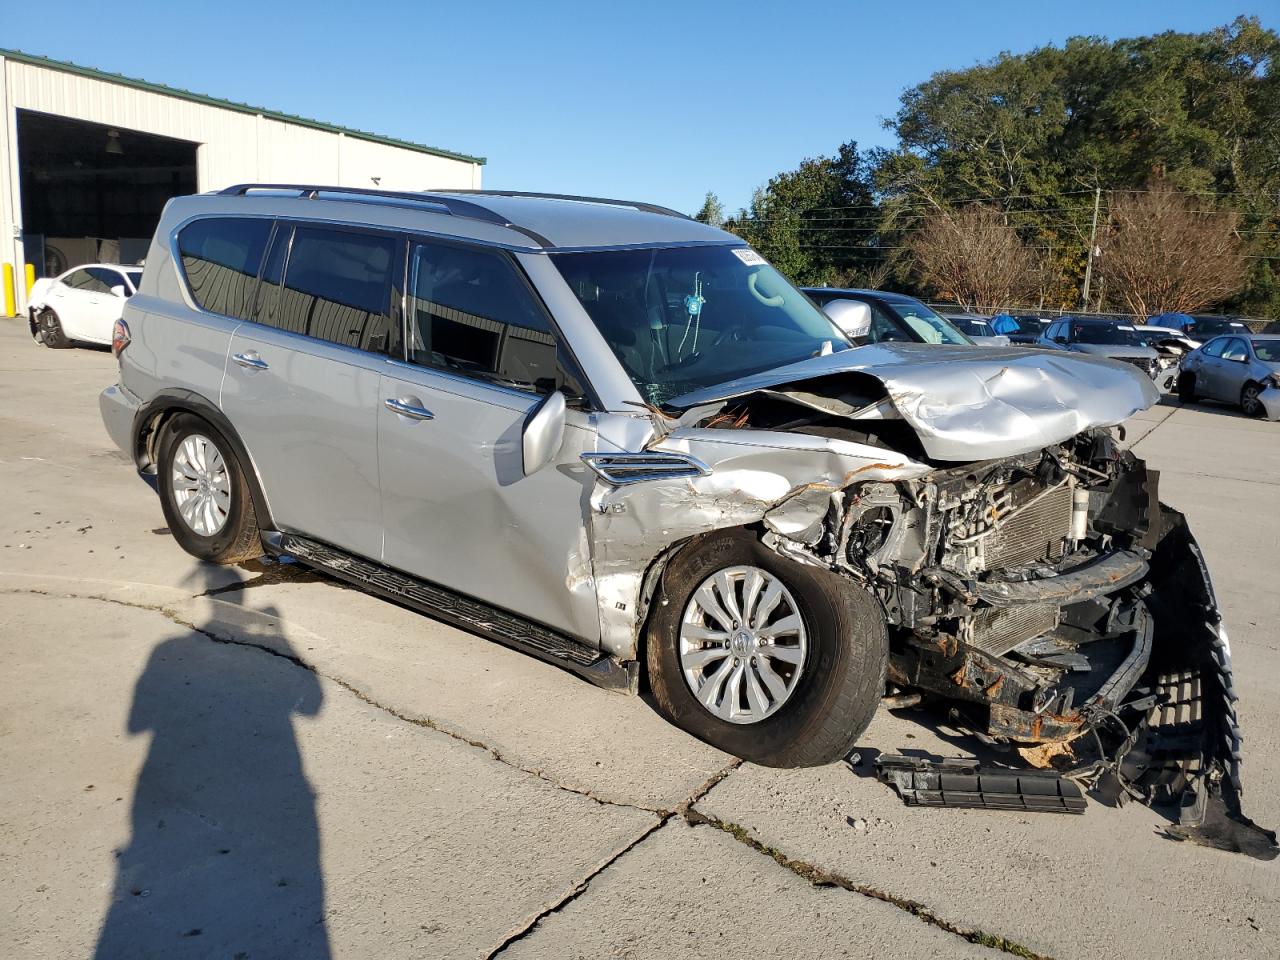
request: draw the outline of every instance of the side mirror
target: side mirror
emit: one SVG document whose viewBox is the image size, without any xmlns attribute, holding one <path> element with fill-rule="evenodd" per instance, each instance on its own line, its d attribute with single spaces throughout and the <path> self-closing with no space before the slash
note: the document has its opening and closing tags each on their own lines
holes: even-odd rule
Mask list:
<svg viewBox="0 0 1280 960">
<path fill-rule="evenodd" d="M 1057 336 L 1052 339 L 1056 343 L 1065 345 L 1069 343 L 1068 337 L 1064 336 Z"/>
<path fill-rule="evenodd" d="M 112 295 L 118 298 L 126 298 L 127 295 L 126 286 L 118 284 L 111 287 L 110 291 Z"/>
<path fill-rule="evenodd" d="M 563 441 L 566 418 L 566 401 L 563 393 L 557 390 L 549 394 L 534 410 L 525 425 L 522 440 L 523 472 L 525 476 L 531 475 L 552 461 L 559 452 Z"/>
<path fill-rule="evenodd" d="M 822 307 L 823 313 L 850 339 L 855 341 L 869 337 L 872 317 L 869 305 L 861 301 L 838 299 L 829 302 Z"/>
</svg>

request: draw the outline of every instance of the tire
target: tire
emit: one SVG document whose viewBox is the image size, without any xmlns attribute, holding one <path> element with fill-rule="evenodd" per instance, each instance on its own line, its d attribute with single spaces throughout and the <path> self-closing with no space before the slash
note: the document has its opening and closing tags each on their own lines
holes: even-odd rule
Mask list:
<svg viewBox="0 0 1280 960">
<path fill-rule="evenodd" d="M 1179 375 L 1177 383 L 1177 392 L 1180 403 L 1189 404 L 1196 402 L 1195 383 L 1195 374 L 1184 373 Z"/>
<path fill-rule="evenodd" d="M 1245 384 L 1241 391 L 1240 406 L 1245 415 L 1251 417 L 1260 417 L 1263 413 L 1263 407 L 1259 397 L 1262 388 L 1256 382 L 1250 382 Z"/>
<path fill-rule="evenodd" d="M 207 422 L 192 414 L 180 414 L 162 426 L 157 469 L 162 508 L 170 531 L 180 546 L 199 560 L 220 564 L 239 563 L 262 555 L 261 538 L 251 493 L 242 468 L 226 438 Z M 206 480 L 208 493 L 179 485 L 175 467 L 180 474 Z M 215 502 L 210 510 L 197 509 L 201 499 Z M 184 508 L 198 517 L 194 522 L 184 512 Z M 192 456 L 195 450 L 204 450 L 203 456 Z M 217 523 L 208 522 L 210 515 Z"/>
<path fill-rule="evenodd" d="M 36 322 L 36 335 L 38 340 L 48 347 L 54 349 L 64 349 L 71 346 L 71 340 L 66 337 L 57 314 L 51 309 L 46 308 L 37 315 Z"/>
<path fill-rule="evenodd" d="M 772 767 L 808 767 L 834 762 L 847 755 L 870 723 L 884 690 L 888 646 L 886 625 L 878 602 L 866 591 L 828 571 L 790 561 L 769 550 L 747 531 L 731 531 L 697 539 L 674 556 L 664 573 L 646 635 L 648 679 L 659 710 L 672 723 L 713 746 L 748 761 Z M 718 708 L 704 707 L 686 676 L 680 653 L 682 628 L 687 630 L 696 592 L 719 575 L 751 577 L 742 570 L 757 570 L 780 583 L 787 593 L 772 616 L 792 600 L 805 632 L 785 642 L 806 644 L 798 674 L 792 674 L 785 698 L 772 696 L 780 677 L 775 671 L 768 691 L 772 711 L 757 719 L 726 720 L 720 715 L 727 697 L 721 695 Z M 726 648 L 707 640 L 707 647 L 689 652 L 720 657 L 714 672 L 701 677 L 705 685 L 736 662 Z M 748 648 L 761 656 L 742 654 L 742 668 L 763 681 L 764 662 L 775 654 L 764 647 Z M 741 703 L 751 706 L 750 684 L 744 673 Z M 747 590 L 745 585 L 735 588 L 735 604 L 744 608 Z M 767 660 L 785 673 L 788 668 L 783 660 Z M 722 688 L 727 691 L 733 674 L 728 675 Z M 763 640 L 783 647 L 783 640 Z"/>
</svg>

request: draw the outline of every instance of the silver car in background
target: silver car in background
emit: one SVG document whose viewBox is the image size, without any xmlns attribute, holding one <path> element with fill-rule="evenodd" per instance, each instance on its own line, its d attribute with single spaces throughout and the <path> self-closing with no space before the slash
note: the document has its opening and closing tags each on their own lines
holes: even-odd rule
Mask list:
<svg viewBox="0 0 1280 960">
<path fill-rule="evenodd" d="M 1218 336 L 1191 352 L 1181 361 L 1177 385 L 1179 399 L 1185 404 L 1207 399 L 1238 405 L 1246 415 L 1274 420 L 1280 419 L 1280 335 L 1247 334 L 1235 336 Z"/>
</svg>

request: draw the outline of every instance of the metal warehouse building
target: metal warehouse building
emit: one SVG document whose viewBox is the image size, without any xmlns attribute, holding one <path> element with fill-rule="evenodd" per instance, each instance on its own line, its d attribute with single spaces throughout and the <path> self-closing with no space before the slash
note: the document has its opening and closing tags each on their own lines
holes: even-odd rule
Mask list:
<svg viewBox="0 0 1280 960">
<path fill-rule="evenodd" d="M 4 111 L 0 135 L 0 261 L 13 266 L 19 311 L 25 301 L 24 265 L 32 264 L 36 276 L 54 275 L 74 265 L 96 261 L 135 263 L 142 258 L 166 200 L 173 196 L 220 189 L 238 182 L 297 182 L 396 189 L 480 188 L 483 159 L 320 122 L 13 51 L 0 50 L 0 99 Z"/>
</svg>

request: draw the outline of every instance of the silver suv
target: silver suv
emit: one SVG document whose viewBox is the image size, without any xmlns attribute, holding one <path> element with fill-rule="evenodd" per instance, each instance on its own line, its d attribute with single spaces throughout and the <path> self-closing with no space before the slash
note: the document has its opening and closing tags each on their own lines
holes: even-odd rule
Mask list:
<svg viewBox="0 0 1280 960">
<path fill-rule="evenodd" d="M 158 227 L 141 284 L 115 334 L 121 379 L 100 398 L 107 430 L 157 488 L 170 529 L 186 551 L 203 560 L 230 564 L 264 552 L 287 556 L 610 685 L 635 691 L 643 681 L 670 720 L 723 750 L 766 765 L 812 765 L 839 759 L 853 747 L 888 689 L 903 699 L 945 698 L 976 734 L 1017 743 L 1069 740 L 1088 730 L 1133 760 L 1133 735 L 1158 740 L 1160 711 L 1179 698 L 1184 674 L 1223 694 L 1194 703 L 1205 763 L 1188 765 L 1187 784 L 1235 783 L 1238 739 L 1225 634 L 1200 555 L 1181 515 L 1158 503 L 1155 474 L 1116 443 L 1114 426 L 1158 399 L 1145 373 L 1089 357 L 955 345 L 883 343 L 854 348 L 818 308 L 738 238 L 656 206 L 607 200 L 495 192 L 391 193 L 308 186 L 247 185 L 170 202 Z M 1128 768 L 1126 784 L 1156 793 Z"/>
</svg>

